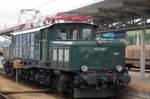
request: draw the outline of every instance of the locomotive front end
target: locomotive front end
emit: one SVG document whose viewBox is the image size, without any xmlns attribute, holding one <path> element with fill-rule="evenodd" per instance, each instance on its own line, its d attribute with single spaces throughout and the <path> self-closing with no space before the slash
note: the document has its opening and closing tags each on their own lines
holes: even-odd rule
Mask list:
<svg viewBox="0 0 150 99">
<path fill-rule="evenodd" d="M 84 46 L 77 46 L 72 48 L 73 53 L 71 54 L 73 58 L 71 61 L 72 66 L 76 68 L 78 70 L 80 69 L 80 71 L 78 71 L 75 79 L 75 83 L 76 87 L 74 90 L 74 93 L 75 97 L 108 97 L 115 96 L 119 95 L 120 91 L 121 90 L 127 86 L 130 81 L 130 77 L 129 77 L 127 69 L 123 66 L 125 66 L 124 53 L 125 55 L 125 47 L 123 43 L 111 42 L 106 42 L 104 43 L 98 44 L 98 43 L 94 45 L 94 44 L 89 46 L 88 43 Z"/>
<path fill-rule="evenodd" d="M 120 90 L 124 89 L 128 84 L 130 81 L 130 77 L 126 68 L 124 67 L 125 63 L 124 57 L 125 51 L 125 46 L 123 43 L 111 42 L 107 42 L 99 44 L 97 41 L 68 41 L 64 42 L 53 42 L 58 46 L 53 46 L 53 52 L 55 52 L 55 54 L 53 54 L 53 59 L 56 61 L 52 64 L 58 64 L 59 67 L 56 68 L 62 69 L 65 71 L 69 71 L 70 73 L 66 76 L 70 79 L 64 80 L 66 78 L 63 78 L 63 82 L 68 82 L 72 85 L 68 88 L 72 87 L 74 97 L 78 98 L 95 97 L 111 97 L 116 96 L 120 94 Z M 59 54 L 61 50 L 63 54 Z"/>
</svg>

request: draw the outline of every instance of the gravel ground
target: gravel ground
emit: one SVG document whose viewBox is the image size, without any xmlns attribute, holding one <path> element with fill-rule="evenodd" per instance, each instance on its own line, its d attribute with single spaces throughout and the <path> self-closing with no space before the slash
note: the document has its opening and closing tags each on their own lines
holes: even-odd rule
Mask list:
<svg viewBox="0 0 150 99">
<path fill-rule="evenodd" d="M 41 89 L 30 87 L 25 86 L 18 83 L 18 84 L 13 81 L 10 80 L 2 77 L 0 77 L 0 91 L 3 92 L 8 92 L 9 90 L 9 92 L 13 91 L 11 92 L 15 91 L 19 92 L 18 91 L 24 92 L 23 91 L 27 92 L 30 91 L 38 91 Z M 19 93 L 15 94 L 11 94 L 7 96 L 12 98 L 9 99 L 13 98 L 11 99 L 56 99 L 60 98 L 55 96 L 56 95 L 52 95 L 44 93 Z"/>
</svg>

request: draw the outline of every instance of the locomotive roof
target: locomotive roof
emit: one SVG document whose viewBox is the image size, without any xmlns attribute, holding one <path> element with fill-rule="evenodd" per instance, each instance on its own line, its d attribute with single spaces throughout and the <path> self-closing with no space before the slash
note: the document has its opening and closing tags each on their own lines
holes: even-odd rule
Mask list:
<svg viewBox="0 0 150 99">
<path fill-rule="evenodd" d="M 39 30 L 49 27 L 51 25 L 46 25 L 48 26 L 45 26 L 34 28 L 21 31 L 10 33 L 13 35 L 17 35 L 22 34 L 29 33 L 37 31 L 41 31 Z"/>
<path fill-rule="evenodd" d="M 92 25 L 96 27 L 98 26 L 92 24 L 86 23 L 56 23 L 54 24 L 48 25 L 34 28 L 29 29 L 16 32 L 11 33 L 12 35 L 16 35 L 23 34 L 30 33 L 42 30 L 43 29 L 50 27 L 57 24 L 83 24 Z"/>
</svg>

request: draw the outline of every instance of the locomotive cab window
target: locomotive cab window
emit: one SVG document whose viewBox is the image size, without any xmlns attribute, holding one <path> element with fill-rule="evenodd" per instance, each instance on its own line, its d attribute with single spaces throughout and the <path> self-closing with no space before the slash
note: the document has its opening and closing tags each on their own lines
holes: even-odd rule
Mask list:
<svg viewBox="0 0 150 99">
<path fill-rule="evenodd" d="M 94 33 L 93 26 L 88 24 L 80 23 L 81 24 L 77 23 L 75 23 L 69 24 L 71 23 L 67 23 L 63 24 L 56 24 L 55 26 L 55 30 L 57 34 L 56 35 L 56 40 L 92 40 L 94 37 Z"/>
<path fill-rule="evenodd" d="M 66 33 L 65 29 L 58 29 L 57 32 L 57 39 L 60 40 L 66 40 L 67 33 Z"/>
<path fill-rule="evenodd" d="M 77 29 L 73 29 L 71 32 L 71 38 L 72 40 L 76 40 L 80 39 L 80 37 L 79 30 Z"/>
<path fill-rule="evenodd" d="M 91 40 L 92 38 L 92 32 L 91 28 L 83 28 L 82 33 L 82 39 L 85 40 Z"/>
</svg>

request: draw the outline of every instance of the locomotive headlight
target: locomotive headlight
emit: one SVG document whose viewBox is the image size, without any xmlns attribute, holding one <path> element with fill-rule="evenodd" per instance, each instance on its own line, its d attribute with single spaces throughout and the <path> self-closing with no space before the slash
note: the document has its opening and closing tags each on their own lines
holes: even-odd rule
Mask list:
<svg viewBox="0 0 150 99">
<path fill-rule="evenodd" d="M 81 69 L 83 72 L 87 72 L 88 71 L 88 67 L 84 65 L 84 66 L 81 67 Z"/>
<path fill-rule="evenodd" d="M 119 65 L 117 66 L 116 67 L 117 71 L 121 72 L 123 69 L 123 67 Z"/>
</svg>

